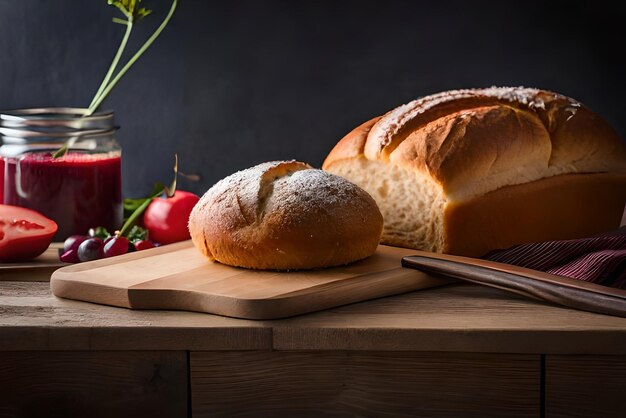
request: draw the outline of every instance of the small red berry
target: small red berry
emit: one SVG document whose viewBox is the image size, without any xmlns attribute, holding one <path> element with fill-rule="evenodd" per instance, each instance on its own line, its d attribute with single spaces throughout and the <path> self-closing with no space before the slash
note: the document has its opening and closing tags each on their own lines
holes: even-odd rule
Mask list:
<svg viewBox="0 0 626 418">
<path fill-rule="evenodd" d="M 155 246 L 153 242 L 149 240 L 142 240 L 135 242 L 134 246 L 137 251 L 139 251 L 147 249 L 154 248 Z"/>
</svg>

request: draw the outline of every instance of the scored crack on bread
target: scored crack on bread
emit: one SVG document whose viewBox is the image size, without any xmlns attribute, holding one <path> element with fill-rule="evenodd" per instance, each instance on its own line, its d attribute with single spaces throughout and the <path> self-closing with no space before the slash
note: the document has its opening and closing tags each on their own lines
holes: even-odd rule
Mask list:
<svg viewBox="0 0 626 418">
<path fill-rule="evenodd" d="M 618 226 L 626 197 L 626 147 L 611 127 L 597 115 L 576 100 L 548 91 L 526 88 L 494 88 L 459 90 L 430 95 L 401 106 L 356 128 L 339 142 L 324 161 L 323 169 L 346 178 L 362 187 L 375 198 L 385 219 L 382 243 L 426 250 L 478 256 L 492 250 L 530 241 L 573 238 L 595 233 Z M 526 203 L 541 213 L 530 213 L 523 208 Z M 518 201 L 514 206 L 503 201 L 504 197 Z"/>
<path fill-rule="evenodd" d="M 307 164 L 295 161 L 275 161 L 261 164 L 233 174 L 216 183 L 200 200 L 190 215 L 189 228 L 194 245 L 208 258 L 222 263 L 245 268 L 285 270 L 318 268 L 345 264 L 368 257 L 375 252 L 382 232 L 382 216 L 373 198 L 357 186 L 341 177 L 313 168 Z"/>
</svg>

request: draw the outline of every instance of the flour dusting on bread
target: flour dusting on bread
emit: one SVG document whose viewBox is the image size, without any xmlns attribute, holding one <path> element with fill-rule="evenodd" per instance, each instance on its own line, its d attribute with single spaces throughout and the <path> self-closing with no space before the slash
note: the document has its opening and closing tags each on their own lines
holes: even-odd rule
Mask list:
<svg viewBox="0 0 626 418">
<path fill-rule="evenodd" d="M 367 257 L 375 251 L 382 231 L 382 217 L 373 198 L 359 187 L 345 179 L 296 161 L 279 161 L 265 163 L 233 174 L 218 182 L 202 198 L 190 216 L 189 228 L 195 245 L 208 257 L 224 263 L 242 267 L 264 269 L 300 269 L 324 267 L 343 264 Z"/>
</svg>

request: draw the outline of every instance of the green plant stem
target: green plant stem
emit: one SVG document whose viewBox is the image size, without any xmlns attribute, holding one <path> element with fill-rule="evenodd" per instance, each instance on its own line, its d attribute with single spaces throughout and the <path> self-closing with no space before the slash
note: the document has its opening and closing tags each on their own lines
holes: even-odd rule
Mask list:
<svg viewBox="0 0 626 418">
<path fill-rule="evenodd" d="M 171 18 L 177 6 L 177 0 L 173 0 L 172 5 L 165 19 L 157 29 L 120 71 L 115 76 L 97 98 L 95 102 L 90 105 L 86 115 L 90 115 L 99 107 L 102 102 L 128 70 L 137 60 L 152 44 L 156 40 Z"/>
<path fill-rule="evenodd" d="M 173 170 L 174 172 L 174 178 L 170 187 L 160 185 L 151 195 L 150 194 L 140 206 L 136 208 L 123 225 L 119 232 L 115 235 L 120 236 L 124 236 L 130 229 L 134 225 L 136 221 L 143 213 L 152 201 L 165 193 L 166 197 L 170 198 L 173 197 L 176 191 L 178 171 L 178 157 L 175 153 L 175 161 Z"/>
<path fill-rule="evenodd" d="M 133 19 L 131 15 L 128 20 L 124 21 L 127 27 L 123 38 L 120 44 L 116 54 L 110 66 L 106 75 L 99 88 L 97 92 L 93 98 L 89 106 L 90 109 L 97 101 L 109 82 L 117 66 L 125 48 L 131 33 L 133 26 Z M 89 112 L 90 115 L 93 111 Z"/>
<path fill-rule="evenodd" d="M 122 227 L 117 235 L 120 236 L 125 236 L 126 232 L 134 225 L 137 219 L 142 215 L 145 210 L 154 199 L 160 196 L 164 192 L 162 187 L 158 192 L 150 196 L 131 214 Z"/>
</svg>

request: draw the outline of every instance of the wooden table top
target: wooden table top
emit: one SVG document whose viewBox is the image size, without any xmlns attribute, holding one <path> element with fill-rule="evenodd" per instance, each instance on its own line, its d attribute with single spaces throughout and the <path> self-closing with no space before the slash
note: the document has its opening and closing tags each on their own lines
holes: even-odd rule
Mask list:
<svg viewBox="0 0 626 418">
<path fill-rule="evenodd" d="M 626 354 L 626 319 L 553 306 L 495 289 L 468 284 L 457 284 L 364 302 L 281 320 L 263 321 L 244 320 L 199 313 L 174 311 L 137 311 L 57 298 L 51 294 L 48 282 L 0 281 L 0 351 L 51 350 L 344 350 L 572 354 Z"/>
</svg>

